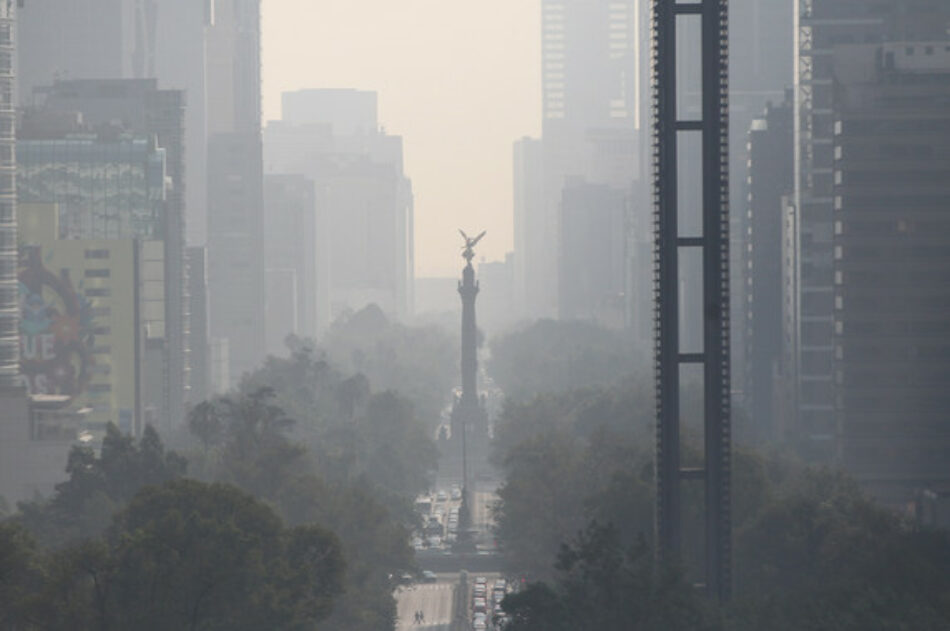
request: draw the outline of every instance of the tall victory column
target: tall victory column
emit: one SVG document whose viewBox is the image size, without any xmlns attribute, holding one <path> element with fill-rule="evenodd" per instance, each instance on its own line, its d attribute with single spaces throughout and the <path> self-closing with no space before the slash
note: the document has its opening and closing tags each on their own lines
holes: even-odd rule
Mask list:
<svg viewBox="0 0 950 631">
<path fill-rule="evenodd" d="M 473 452 L 482 451 L 487 444 L 487 419 L 479 398 L 477 388 L 477 331 L 475 309 L 475 302 L 479 289 L 479 284 L 476 280 L 472 260 L 475 256 L 474 247 L 485 235 L 484 231 L 476 237 L 470 238 L 460 229 L 461 236 L 465 239 L 462 256 L 467 262 L 463 272 L 463 278 L 457 287 L 463 304 L 461 332 L 461 373 L 462 393 L 455 403 L 452 416 L 452 437 L 459 436 L 462 453 L 462 486 L 466 501 L 471 490 L 469 458 Z"/>
</svg>

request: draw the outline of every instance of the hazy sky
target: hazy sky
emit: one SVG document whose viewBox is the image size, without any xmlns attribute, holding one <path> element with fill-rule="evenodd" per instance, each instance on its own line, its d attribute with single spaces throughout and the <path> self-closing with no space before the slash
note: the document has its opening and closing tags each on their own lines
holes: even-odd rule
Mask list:
<svg viewBox="0 0 950 631">
<path fill-rule="evenodd" d="M 358 88 L 379 92 L 380 123 L 391 133 L 404 136 L 407 175 L 413 179 L 416 203 L 416 272 L 418 276 L 457 275 L 461 264 L 457 227 L 471 232 L 487 228 L 489 233 L 478 252 L 489 260 L 502 258 L 512 248 L 512 142 L 523 136 L 540 134 L 540 0 L 264 0 L 263 5 L 263 102 L 266 121 L 280 117 L 280 94 L 284 91 L 308 88 Z"/>
</svg>

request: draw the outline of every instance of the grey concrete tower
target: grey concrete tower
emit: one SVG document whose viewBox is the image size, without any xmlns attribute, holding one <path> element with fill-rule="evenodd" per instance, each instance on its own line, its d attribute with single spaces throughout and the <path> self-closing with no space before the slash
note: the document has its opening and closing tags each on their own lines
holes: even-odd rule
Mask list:
<svg viewBox="0 0 950 631">
<path fill-rule="evenodd" d="M 10 389 L 19 385 L 19 313 L 17 271 L 17 234 L 15 177 L 16 173 L 14 92 L 15 84 L 15 20 L 16 2 L 0 2 L 0 389 Z"/>
</svg>

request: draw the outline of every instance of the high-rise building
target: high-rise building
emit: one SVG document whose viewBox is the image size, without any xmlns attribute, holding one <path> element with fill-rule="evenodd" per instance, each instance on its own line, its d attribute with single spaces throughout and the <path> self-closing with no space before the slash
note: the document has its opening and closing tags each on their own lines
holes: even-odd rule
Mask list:
<svg viewBox="0 0 950 631">
<path fill-rule="evenodd" d="M 243 374 L 256 368 L 265 355 L 265 309 L 263 185 L 261 125 L 260 0 L 215 0 L 213 20 L 207 31 L 206 78 L 208 141 L 208 257 L 210 326 L 212 338 L 227 340 L 230 379 L 233 385 Z"/>
<path fill-rule="evenodd" d="M 159 424 L 173 426 L 183 421 L 187 382 L 187 307 L 184 270 L 184 94 L 176 90 L 158 90 L 156 80 L 119 80 L 58 81 L 51 86 L 36 88 L 35 116 L 71 118 L 74 124 L 82 123 L 80 130 L 97 134 L 102 147 L 110 145 L 109 134 L 139 136 L 137 151 L 142 151 L 154 137 L 156 147 L 164 151 L 166 186 L 162 195 L 155 186 L 142 191 L 143 195 L 159 195 L 159 200 L 139 197 L 130 198 L 131 208 L 144 202 L 161 204 L 161 235 L 136 233 L 144 225 L 138 218 L 129 220 L 130 233 L 119 233 L 122 237 L 159 238 L 164 245 L 165 312 L 164 321 L 164 392 L 159 413 Z M 111 222 L 110 229 L 118 229 L 117 219 L 124 216 L 119 199 L 99 200 L 101 193 L 94 185 L 77 190 L 68 180 L 78 173 L 53 170 L 41 175 L 40 182 L 50 177 L 59 189 L 41 192 L 42 184 L 31 194 L 34 201 L 62 203 L 67 210 L 75 205 L 65 198 L 88 200 L 90 227 L 98 231 L 101 221 Z M 44 154 L 53 163 L 68 163 L 79 169 L 86 169 L 85 176 L 89 182 L 102 176 L 92 171 L 100 159 L 93 149 L 82 150 L 80 146 L 60 135 L 60 140 L 49 140 L 45 124 L 31 124 L 31 117 L 24 117 L 23 140 L 36 139 L 36 155 Z M 132 159 L 135 152 L 125 155 L 121 149 L 108 158 L 120 162 Z M 115 205 L 108 218 L 97 217 L 107 204 Z M 116 186 L 127 186 L 120 174 L 113 172 Z M 98 232 L 81 232 L 75 233 L 84 237 L 103 236 Z M 63 153 L 45 148 L 48 141 L 51 147 L 64 147 Z M 67 221 L 63 228 L 83 230 Z M 70 129 L 66 127 L 61 132 L 68 135 Z M 138 193 L 137 189 L 129 189 L 129 194 Z M 33 174 L 22 171 L 25 177 Z"/>
<path fill-rule="evenodd" d="M 137 39 L 131 77 L 142 79 L 154 78 L 162 90 L 179 90 L 185 93 L 185 144 L 187 157 L 185 167 L 187 187 L 184 192 L 186 215 L 185 225 L 187 242 L 194 245 L 206 244 L 207 212 L 207 144 L 208 126 L 206 60 L 206 32 L 213 20 L 213 0 L 138 0 L 142 5 L 140 24 L 135 32 Z"/>
<path fill-rule="evenodd" d="M 16 9 L 13 3 L 2 3 L 0 7 L 0 390 L 8 390 L 18 387 L 19 361 L 19 317 L 17 271 L 17 246 L 15 128 L 15 77 L 14 73 L 16 62 Z"/>
<path fill-rule="evenodd" d="M 264 201 L 268 219 L 265 228 L 265 259 L 267 274 L 267 353 L 273 355 L 281 355 L 286 353 L 285 338 L 291 334 L 303 337 L 315 338 L 317 334 L 317 300 L 319 256 L 315 192 L 313 180 L 301 175 L 272 175 L 265 175 Z"/>
<path fill-rule="evenodd" d="M 742 240 L 745 244 L 740 272 L 745 289 L 746 304 L 737 314 L 744 340 L 745 363 L 744 388 L 744 402 L 758 439 L 779 439 L 781 432 L 773 413 L 777 395 L 774 386 L 781 367 L 782 347 L 782 258 L 778 255 L 782 250 L 782 220 L 783 208 L 793 189 L 793 121 L 791 101 L 776 105 L 768 104 L 762 117 L 753 121 L 749 131 L 747 152 L 749 157 L 745 224 L 747 232 Z"/>
<path fill-rule="evenodd" d="M 264 356 L 265 309 L 263 187 L 260 157 L 260 138 L 252 133 L 214 134 L 209 141 L 209 231 L 208 254 L 210 316 L 212 337 L 228 339 L 231 379 L 237 381 L 243 374 L 255 369 Z"/>
<path fill-rule="evenodd" d="M 32 103 L 34 88 L 49 85 L 58 80 L 81 79 L 120 79 L 133 77 L 133 66 L 135 58 L 144 54 L 135 35 L 144 28 L 144 13 L 136 6 L 140 0 L 87 0 L 83 2 L 30 2 L 20 11 L 18 28 L 19 50 L 19 66 L 18 79 L 20 104 Z"/>
<path fill-rule="evenodd" d="M 528 314 L 528 305 L 539 305 L 543 300 L 540 291 L 539 279 L 551 273 L 541 267 L 546 257 L 545 249 L 551 249 L 557 241 L 556 227 L 548 214 L 544 213 L 543 140 L 525 137 L 514 143 L 513 151 L 514 221 L 514 274 L 515 310 L 519 317 Z"/>
<path fill-rule="evenodd" d="M 20 313 L 18 267 L 18 246 L 14 106 L 16 102 L 17 20 L 17 2 L 0 3 L 0 404 L 3 410 L 3 421 L 0 425 L 0 496 L 12 503 L 51 493 L 64 476 L 63 464 L 71 447 L 77 439 L 78 419 L 75 413 L 61 411 L 62 397 L 28 396 L 20 376 Z"/>
<path fill-rule="evenodd" d="M 23 203 L 20 236 L 22 246 L 19 276 L 22 307 L 21 316 L 21 375 L 30 393 L 40 397 L 59 396 L 64 399 L 59 407 L 60 411 L 72 411 L 83 416 L 83 429 L 102 437 L 107 423 L 113 423 L 127 433 L 140 434 L 143 427 L 144 384 L 142 377 L 146 325 L 143 306 L 155 299 L 161 309 L 163 287 L 159 285 L 155 293 L 144 284 L 143 255 L 145 243 L 133 237 L 64 238 L 58 224 L 60 212 L 56 204 Z M 161 319 L 151 323 L 161 326 Z"/>
<path fill-rule="evenodd" d="M 531 201 L 543 209 L 544 220 L 539 223 L 550 229 L 550 243 L 558 243 L 561 194 L 568 178 L 585 177 L 591 184 L 610 184 L 632 196 L 631 213 L 640 212 L 646 225 L 646 190 L 632 185 L 642 179 L 644 164 L 643 132 L 646 120 L 643 110 L 646 61 L 640 43 L 646 30 L 646 4 L 637 0 L 545 0 L 541 3 L 542 19 L 542 185 L 540 201 Z M 524 270 L 537 272 L 525 276 L 525 284 L 532 287 L 532 298 L 526 306 L 530 316 L 554 316 L 558 311 L 559 265 L 556 247 L 524 251 Z M 626 225 L 633 231 L 638 222 L 631 220 Z"/>
<path fill-rule="evenodd" d="M 212 0 L 87 0 L 83 2 L 70 0 L 62 2 L 30 2 L 22 12 L 19 28 L 21 47 L 19 81 L 19 102 L 28 106 L 35 101 L 34 89 L 60 80 L 83 79 L 156 79 L 161 90 L 182 90 L 186 95 L 185 131 L 188 159 L 185 165 L 188 187 L 184 192 L 189 243 L 203 244 L 205 239 L 207 117 L 206 112 L 205 32 L 213 16 Z"/>
<path fill-rule="evenodd" d="M 189 310 L 189 349 L 190 381 L 187 404 L 192 407 L 206 400 L 213 394 L 211 382 L 211 342 L 209 338 L 208 301 L 207 250 L 201 246 L 189 246 L 186 251 Z"/>
<path fill-rule="evenodd" d="M 69 135 L 53 138 L 33 136 L 30 126 L 21 127 L 20 139 L 17 143 L 18 195 L 21 202 L 57 203 L 59 208 L 58 223 L 62 238 L 99 239 L 141 238 L 161 240 L 164 236 L 166 178 L 165 167 L 165 150 L 155 145 L 154 139 L 110 130 L 101 134 Z"/>
<path fill-rule="evenodd" d="M 503 261 L 480 262 L 477 269 L 480 286 L 481 300 L 479 320 L 482 324 L 483 329 L 492 333 L 500 332 L 516 324 L 518 316 L 514 306 L 515 300 L 514 283 L 514 253 L 508 252 Z"/>
<path fill-rule="evenodd" d="M 884 3 L 873 0 L 797 0 L 796 9 L 794 134 L 795 138 L 794 220 L 796 235 L 791 248 L 794 270 L 788 290 L 794 298 L 785 302 L 795 310 L 783 319 L 790 328 L 784 334 L 792 346 L 788 354 L 792 362 L 785 372 L 793 382 L 792 405 L 795 409 L 800 438 L 810 444 L 811 455 L 831 459 L 834 451 L 836 427 L 833 394 L 833 305 L 834 283 L 832 250 L 834 205 L 834 55 L 836 46 L 858 43 L 880 43 L 888 41 L 938 41 L 946 38 L 950 14 L 950 3 L 921 0 L 894 0 Z"/>
<path fill-rule="evenodd" d="M 392 316 L 403 318 L 411 312 L 413 283 L 413 199 L 411 182 L 404 172 L 402 138 L 381 132 L 376 116 L 376 93 L 367 91 L 327 89 L 287 93 L 284 98 L 285 111 L 282 121 L 271 121 L 265 131 L 266 171 L 275 174 L 302 174 L 314 182 L 317 208 L 317 327 L 321 330 L 342 313 L 359 310 L 372 302 Z"/>
<path fill-rule="evenodd" d="M 753 384 L 748 379 L 753 376 L 762 378 L 757 369 L 747 364 L 753 351 L 745 345 L 749 341 L 745 327 L 751 304 L 745 274 L 750 231 L 746 209 L 748 205 L 750 158 L 747 134 L 754 121 L 760 120 L 767 103 L 781 103 L 785 91 L 793 84 L 793 3 L 786 0 L 731 0 L 729 4 L 730 75 L 729 80 L 729 119 L 730 147 L 729 155 L 730 197 L 730 269 L 731 327 L 732 366 L 731 379 L 734 405 L 753 417 L 761 417 L 763 407 L 753 411 L 755 391 L 761 384 Z"/>
<path fill-rule="evenodd" d="M 948 379 L 950 372 L 950 180 L 950 34 L 933 41 L 897 41 L 879 45 L 855 45 L 836 48 L 833 60 L 836 94 L 833 113 L 833 374 L 832 399 L 835 412 L 838 462 L 878 497 L 900 505 L 910 501 L 919 490 L 949 482 L 950 430 Z"/>
<path fill-rule="evenodd" d="M 625 321 L 624 315 L 625 267 L 626 253 L 625 226 L 627 197 L 624 192 L 607 186 L 578 182 L 567 184 L 563 190 L 560 219 L 559 262 L 559 317 L 564 320 L 585 320 L 612 328 L 623 328 Z"/>
</svg>

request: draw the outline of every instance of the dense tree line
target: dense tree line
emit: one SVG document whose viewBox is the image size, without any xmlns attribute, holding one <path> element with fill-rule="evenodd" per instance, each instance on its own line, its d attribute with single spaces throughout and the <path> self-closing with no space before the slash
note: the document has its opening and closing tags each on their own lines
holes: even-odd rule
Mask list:
<svg viewBox="0 0 950 631">
<path fill-rule="evenodd" d="M 647 365 L 646 359 L 623 333 L 580 321 L 560 321 L 543 319 L 491 339 L 489 344 L 490 356 L 487 363 L 487 371 L 510 399 L 529 400 L 539 394 L 564 392 L 575 388 L 614 385 L 623 379 L 643 372 L 643 367 Z"/>
<path fill-rule="evenodd" d="M 176 478 L 156 486 L 146 486 L 133 495 L 126 506 L 113 515 L 100 534 L 51 547 L 41 546 L 20 519 L 0 523 L 0 629 L 77 631 L 194 629 L 312 629 L 329 614 L 334 597 L 341 591 L 344 564 L 340 544 L 332 533 L 315 525 L 288 528 L 269 506 L 232 486 Z M 77 491 L 62 484 L 55 498 L 60 500 Z M 102 471 L 101 461 L 92 458 L 91 469 Z M 61 506 L 54 509 L 58 518 L 66 515 Z"/>
<path fill-rule="evenodd" d="M 358 311 L 345 314 L 336 320 L 318 342 L 293 338 L 288 340 L 291 351 L 310 349 L 315 356 L 321 357 L 345 374 L 363 375 L 378 392 L 395 391 L 412 403 L 418 417 L 427 428 L 434 429 L 438 423 L 440 412 L 450 401 L 452 389 L 457 385 L 459 358 L 459 341 L 457 335 L 449 334 L 438 325 L 408 325 L 390 320 L 377 305 L 372 304 Z"/>
<path fill-rule="evenodd" d="M 21 504 L 0 533 L 0 629 L 316 629 L 362 631 L 393 629 L 396 614 L 392 578 L 415 566 L 408 535 L 415 522 L 411 499 L 429 484 L 429 472 L 436 467 L 437 449 L 410 400 L 391 390 L 375 391 L 364 374 L 349 376 L 303 345 L 287 359 L 271 358 L 231 393 L 193 408 L 186 427 L 171 437 L 176 451 L 169 450 L 150 426 L 138 441 L 109 426 L 99 449 L 73 448 L 66 466 L 67 478 L 50 497 Z"/>
<path fill-rule="evenodd" d="M 840 473 L 810 468 L 782 455 L 737 448 L 734 457 L 735 582 L 737 598 L 726 608 L 711 611 L 691 584 L 700 580 L 701 488 L 685 486 L 683 566 L 656 571 L 651 567 L 653 518 L 652 403 L 645 386 L 625 385 L 611 388 L 587 389 L 537 397 L 530 402 L 508 403 L 498 431 L 494 457 L 506 474 L 497 511 L 497 536 L 507 555 L 510 572 L 527 576 L 530 587 L 504 605 L 513 617 L 515 630 L 712 629 L 743 631 L 756 629 L 852 631 L 950 628 L 950 536 L 945 532 L 923 530 L 865 496 L 855 483 Z M 683 452 L 687 466 L 701 462 L 689 438 Z"/>
<path fill-rule="evenodd" d="M 299 373 L 290 369 L 293 365 L 310 375 L 325 370 L 305 353 L 289 360 L 274 360 L 244 383 L 249 387 L 267 372 L 281 385 L 278 389 L 260 388 L 234 397 L 218 399 L 196 409 L 189 421 L 193 432 L 201 437 L 201 450 L 194 454 L 196 475 L 204 479 L 229 483 L 248 491 L 269 503 L 290 526 L 318 523 L 339 535 L 346 566 L 343 591 L 320 629 L 375 630 L 391 628 L 396 615 L 390 576 L 414 566 L 413 554 L 408 542 L 412 523 L 411 500 L 417 490 L 406 484 L 406 478 L 390 480 L 388 484 L 374 477 L 370 469 L 339 470 L 340 463 L 358 461 L 362 452 L 379 453 L 387 449 L 382 443 L 391 439 L 395 449 L 404 437 L 396 437 L 400 427 L 410 432 L 414 424 L 410 419 L 372 412 L 350 423 L 370 426 L 365 433 L 352 427 L 320 426 L 320 418 L 312 414 L 301 420 L 291 418 L 275 401 L 282 400 L 293 405 L 293 394 L 309 400 L 314 392 L 289 378 Z M 425 459 L 403 465 L 414 472 L 405 476 L 425 485 Z M 350 379 L 338 383 L 340 390 L 329 389 L 323 396 L 336 395 L 350 402 Z M 318 445 L 323 435 L 327 442 L 314 452 L 293 436 L 311 437 Z M 376 399 L 367 393 L 368 399 L 386 402 L 399 397 L 389 392 Z M 329 446 L 342 433 L 346 437 L 339 445 Z"/>
</svg>

